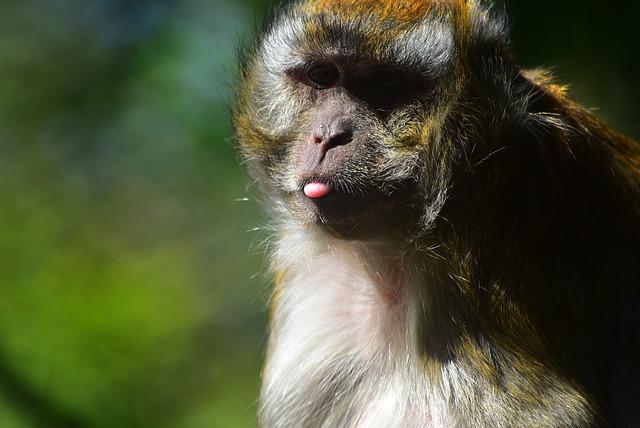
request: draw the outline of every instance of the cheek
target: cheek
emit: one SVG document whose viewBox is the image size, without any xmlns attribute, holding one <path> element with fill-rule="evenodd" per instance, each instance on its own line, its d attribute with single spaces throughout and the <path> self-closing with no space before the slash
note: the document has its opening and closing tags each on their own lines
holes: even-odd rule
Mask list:
<svg viewBox="0 0 640 428">
<path fill-rule="evenodd" d="M 390 117 L 386 126 L 392 136 L 386 141 L 384 146 L 402 151 L 404 149 L 409 149 L 427 144 L 432 133 L 440 127 L 439 120 L 436 116 L 427 113 L 421 109 L 416 108 L 412 109 L 400 110 Z"/>
<path fill-rule="evenodd" d="M 254 110 L 253 116 L 249 115 L 234 118 L 236 130 L 236 136 L 247 159 L 258 161 L 264 165 L 266 169 L 282 168 L 284 162 L 297 145 L 297 141 L 299 141 L 307 130 L 305 123 L 305 112 L 294 112 L 291 116 L 273 121 L 274 127 L 270 127 L 268 120 L 275 107 L 271 105 L 270 109 L 263 108 Z"/>
<path fill-rule="evenodd" d="M 381 146 L 380 159 L 379 163 L 382 171 L 380 174 L 388 181 L 395 182 L 414 179 L 424 160 L 425 149 L 421 139 L 420 129 L 414 130 L 405 129 L 403 131 L 388 137 Z"/>
<path fill-rule="evenodd" d="M 255 125 L 271 136 L 273 140 L 280 141 L 293 134 L 300 124 L 306 120 L 306 113 L 311 106 L 307 96 L 298 88 L 291 84 L 285 76 L 275 75 L 269 77 L 255 82 L 248 91 L 249 103 L 253 105 L 252 109 Z"/>
</svg>

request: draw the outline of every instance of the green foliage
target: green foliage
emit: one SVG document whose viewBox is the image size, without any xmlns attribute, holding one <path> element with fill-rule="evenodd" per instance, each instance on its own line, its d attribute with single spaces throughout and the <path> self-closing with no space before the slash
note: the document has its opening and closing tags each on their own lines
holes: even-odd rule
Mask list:
<svg viewBox="0 0 640 428">
<path fill-rule="evenodd" d="M 233 152 L 226 102 L 230 100 L 235 58 L 234 34 L 247 29 L 250 13 L 241 3 L 213 4 L 199 1 L 155 2 L 131 7 L 127 2 L 47 3 L 31 1 L 0 6 L 3 37 L 0 46 L 0 177 L 0 348 L 0 426 L 157 427 L 252 426 L 254 419 L 264 324 L 263 300 L 259 299 L 261 256 L 249 251 L 257 236 L 246 231 L 260 224 L 255 205 L 237 200 L 247 197 L 246 181 Z"/>
</svg>

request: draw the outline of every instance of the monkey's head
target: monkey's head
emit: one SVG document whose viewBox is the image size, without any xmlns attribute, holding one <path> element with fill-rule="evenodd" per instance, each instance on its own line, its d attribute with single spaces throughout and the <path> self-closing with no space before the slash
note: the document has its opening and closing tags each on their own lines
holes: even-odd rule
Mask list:
<svg viewBox="0 0 640 428">
<path fill-rule="evenodd" d="M 234 114 L 237 138 L 252 175 L 284 219 L 306 223 L 315 223 L 340 236 L 366 239 L 393 232 L 406 237 L 423 231 L 434 222 L 446 200 L 453 168 L 469 139 L 461 112 L 465 103 L 463 95 L 473 82 L 470 64 L 479 62 L 472 57 L 501 44 L 502 25 L 489 17 L 488 12 L 473 0 L 311 0 L 291 2 L 279 9 L 245 59 Z"/>
</svg>

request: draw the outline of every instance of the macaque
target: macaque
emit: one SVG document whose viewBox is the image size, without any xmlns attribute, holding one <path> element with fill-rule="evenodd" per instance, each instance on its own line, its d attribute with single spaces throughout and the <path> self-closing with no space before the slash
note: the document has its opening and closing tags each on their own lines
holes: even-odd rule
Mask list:
<svg viewBox="0 0 640 428">
<path fill-rule="evenodd" d="M 574 100 L 544 70 L 521 70 L 510 58 L 504 18 L 478 0 L 301 0 L 280 5 L 252 47 L 245 49 L 233 115 L 238 146 L 266 208 L 271 211 L 273 292 L 270 303 L 269 337 L 260 402 L 259 422 L 262 427 L 356 427 L 360 428 L 467 427 L 640 427 L 640 144 L 609 128 Z"/>
</svg>

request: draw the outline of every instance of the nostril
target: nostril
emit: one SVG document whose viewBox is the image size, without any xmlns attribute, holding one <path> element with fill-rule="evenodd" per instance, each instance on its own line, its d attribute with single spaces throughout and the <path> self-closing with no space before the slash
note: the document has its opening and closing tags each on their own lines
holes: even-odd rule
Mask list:
<svg viewBox="0 0 640 428">
<path fill-rule="evenodd" d="M 338 146 L 345 145 L 351 142 L 352 138 L 352 133 L 348 131 L 343 131 L 334 134 L 329 137 L 328 142 L 329 147 L 334 147 Z"/>
<path fill-rule="evenodd" d="M 310 137 L 310 142 L 315 145 L 322 145 L 324 150 L 328 150 L 334 147 L 345 145 L 351 142 L 352 138 L 352 133 L 349 131 L 342 131 L 326 136 L 319 135 L 316 133 L 312 133 Z"/>
</svg>

